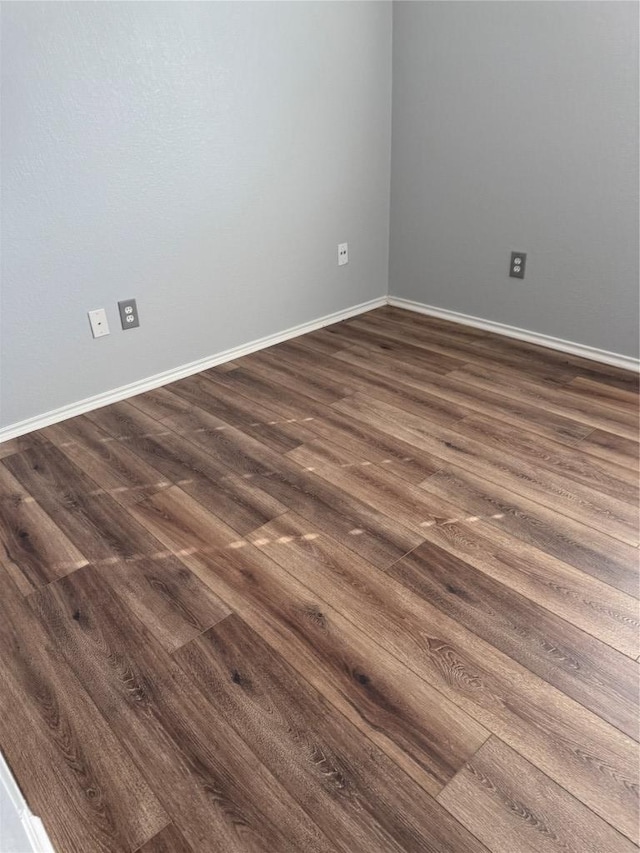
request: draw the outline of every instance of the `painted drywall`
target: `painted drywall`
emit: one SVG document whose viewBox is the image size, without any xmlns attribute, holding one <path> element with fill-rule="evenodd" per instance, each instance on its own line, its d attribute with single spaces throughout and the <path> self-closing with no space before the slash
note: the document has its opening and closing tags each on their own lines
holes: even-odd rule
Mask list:
<svg viewBox="0 0 640 853">
<path fill-rule="evenodd" d="M 630 2 L 394 2 L 394 23 L 390 294 L 630 356 L 638 354 L 638 4 Z M 525 281 L 508 277 L 510 249 L 528 253 Z"/>
<path fill-rule="evenodd" d="M 8 425 L 387 294 L 391 91 L 391 5 L 385 2 L 29 3 L 2 3 L 2 258 L 1 425 Z M 120 332 L 116 302 L 137 297 L 141 328 Z M 93 341 L 86 311 L 106 307 L 112 335 Z M 337 268 L 337 243 L 349 241 L 350 264 Z"/>
</svg>

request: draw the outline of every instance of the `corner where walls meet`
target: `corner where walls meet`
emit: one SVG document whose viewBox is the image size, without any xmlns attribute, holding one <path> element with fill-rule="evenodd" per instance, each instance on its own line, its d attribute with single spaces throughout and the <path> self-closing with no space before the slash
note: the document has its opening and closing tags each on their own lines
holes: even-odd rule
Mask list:
<svg viewBox="0 0 640 853">
<path fill-rule="evenodd" d="M 230 357 L 389 301 L 631 367 L 638 351 L 637 5 L 623 2 L 531 3 L 478 2 L 208 3 L 67 4 L 2 2 L 2 262 L 0 358 L 0 440 L 176 378 Z M 142 325 L 131 333 L 120 331 L 116 302 L 136 297 Z M 91 338 L 86 311 L 104 306 L 112 334 L 97 341 Z M 510 250 L 529 253 L 524 281 L 507 276 Z M 349 241 L 349 265 L 337 267 L 336 244 Z"/>
</svg>

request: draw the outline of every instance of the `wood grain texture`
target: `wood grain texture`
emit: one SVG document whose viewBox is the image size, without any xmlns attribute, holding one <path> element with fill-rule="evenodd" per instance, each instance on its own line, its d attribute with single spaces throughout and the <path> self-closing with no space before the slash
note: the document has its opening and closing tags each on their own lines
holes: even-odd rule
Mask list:
<svg viewBox="0 0 640 853">
<path fill-rule="evenodd" d="M 250 536 L 250 540 L 340 611 L 346 613 L 363 632 L 395 655 L 491 731 L 499 735 L 603 817 L 632 838 L 637 828 L 636 743 L 529 671 L 431 604 L 381 572 L 371 572 L 352 560 L 350 552 L 326 536 L 309 537 L 309 525 L 292 514 L 286 514 Z"/>
<path fill-rule="evenodd" d="M 127 402 L 134 406 L 147 416 L 161 423 L 167 418 L 187 413 L 191 410 L 191 405 L 173 392 L 179 383 L 175 382 L 170 386 L 157 388 L 128 399 Z"/>
<path fill-rule="evenodd" d="M 0 599 L 0 670 L 2 685 L 0 692 L 0 747 L 18 780 L 33 813 L 42 818 L 50 837 L 59 849 L 83 853 L 87 851 L 133 851 L 167 822 L 167 815 L 132 760 L 126 747 L 120 743 L 64 660 L 52 647 L 41 625 L 0 565 L 2 592 Z"/>
<path fill-rule="evenodd" d="M 242 478 L 251 482 L 251 489 L 268 494 L 284 509 L 295 504 L 297 511 L 311 522 L 329 530 L 337 538 L 349 541 L 354 550 L 366 557 L 376 566 L 388 566 L 421 542 L 421 536 L 393 522 L 387 516 L 339 488 L 309 476 L 296 465 L 235 428 L 230 427 L 218 433 L 218 439 L 207 441 L 208 457 L 217 459 Z"/>
<path fill-rule="evenodd" d="M 535 434 L 503 424 L 495 419 L 484 417 L 472 417 L 456 423 L 456 431 L 506 450 L 510 453 L 580 483 L 598 493 L 638 506 L 639 492 L 637 471 L 631 466 L 609 463 L 586 454 L 583 449 L 589 437 L 585 438 L 576 449 L 569 448 Z"/>
<path fill-rule="evenodd" d="M 160 556 L 152 560 L 118 561 L 99 569 L 101 575 L 136 616 L 140 619 L 167 651 L 172 652 L 226 617 L 230 612 L 228 607 L 180 561 L 172 556 L 164 557 Z"/>
<path fill-rule="evenodd" d="M 240 619 L 233 616 L 184 649 L 176 656 L 185 670 L 207 695 L 219 714 L 230 721 L 242 739 L 253 743 L 257 755 L 313 818 L 338 849 L 348 853 L 356 849 L 376 851 L 478 851 L 483 848 L 442 809 L 379 750 L 370 747 L 368 740 L 341 715 L 330 709 L 319 693 L 311 688 Z"/>
<path fill-rule="evenodd" d="M 354 318 L 325 329 L 325 334 L 343 340 L 345 346 L 361 346 L 383 355 L 391 355 L 396 361 L 406 365 L 414 365 L 431 372 L 443 375 L 463 366 L 467 359 L 464 354 L 464 346 L 468 343 L 460 339 L 454 343 L 450 338 L 446 351 L 437 345 L 438 332 L 432 332 L 430 345 L 424 346 L 425 341 L 416 339 L 413 328 L 403 323 L 399 329 L 397 325 L 390 327 L 384 320 L 378 321 L 372 316 L 368 318 Z"/>
<path fill-rule="evenodd" d="M 456 519 L 459 511 L 453 504 L 430 495 L 425 497 L 425 491 L 416 486 L 404 482 L 380 465 L 374 465 L 322 440 L 318 440 L 292 451 L 288 456 L 303 467 L 305 471 L 311 472 L 330 483 L 337 485 L 352 496 L 370 505 L 386 515 L 393 515 L 401 524 L 422 536 L 425 529 L 440 521 Z"/>
<path fill-rule="evenodd" d="M 502 347 L 504 339 L 485 330 L 477 329 L 432 317 L 428 320 L 405 311 L 390 307 L 348 320 L 348 325 L 360 330 L 375 334 L 372 340 L 397 341 L 409 343 L 431 353 L 437 353 L 456 357 L 460 362 L 480 364 L 517 372 L 521 375 L 530 376 L 541 382 L 563 385 L 577 376 L 577 370 L 563 354 L 540 348 L 536 358 L 532 358 L 513 347 Z"/>
<path fill-rule="evenodd" d="M 366 381 L 366 391 L 375 388 L 376 396 L 415 414 L 428 416 L 431 420 L 447 425 L 470 414 L 471 410 L 462 403 L 427 391 L 424 384 L 408 384 L 392 369 L 384 374 L 371 370 L 367 350 L 361 364 L 356 364 L 350 359 L 347 374 L 356 374 Z M 275 383 L 273 374 L 268 378 L 248 369 L 240 369 L 224 377 L 216 377 L 215 382 L 220 385 L 257 401 L 269 408 L 273 408 L 284 418 L 304 419 L 312 417 L 322 417 L 327 409 L 308 396 Z M 339 359 L 348 351 L 344 350 L 335 356 L 335 364 L 340 365 Z M 582 437 L 588 430 L 580 429 L 577 436 Z M 277 386 L 277 394 L 273 393 Z"/>
<path fill-rule="evenodd" d="M 193 853 L 193 848 L 189 846 L 181 834 L 173 824 L 170 824 L 140 848 L 139 853 Z"/>
<path fill-rule="evenodd" d="M 33 811 L 42 817 L 59 853 L 325 853 L 631 851 L 637 839 L 640 616 L 638 597 L 638 377 L 621 369 L 386 306 L 0 445 L 0 745 Z"/>
<path fill-rule="evenodd" d="M 514 399 L 531 401 L 544 406 L 545 410 L 565 417 L 569 417 L 593 428 L 602 429 L 633 440 L 637 437 L 638 423 L 636 412 L 600 403 L 593 395 L 573 393 L 564 389 L 552 388 L 513 375 L 475 365 L 466 365 L 461 369 L 450 374 L 450 378 L 490 391 L 496 390 Z"/>
<path fill-rule="evenodd" d="M 91 413 L 92 419 L 115 437 L 126 442 L 146 463 L 157 468 L 169 479 L 214 511 L 241 534 L 248 532 L 285 511 L 287 507 L 254 485 L 250 488 L 226 466 L 219 455 L 211 453 L 203 453 L 201 449 L 166 427 L 163 432 L 154 433 L 157 423 L 127 403 L 119 403 L 115 414 L 106 409 Z"/>
<path fill-rule="evenodd" d="M 471 518 L 481 517 L 489 521 L 491 525 L 506 530 L 531 545 L 621 590 L 637 597 L 639 592 L 638 579 L 638 549 L 561 515 L 537 502 L 533 502 L 501 486 L 491 483 L 460 468 L 451 467 L 433 475 L 421 484 L 424 489 L 446 500 L 454 500 L 466 510 Z"/>
<path fill-rule="evenodd" d="M 144 766 L 147 779 L 175 825 L 195 850 L 220 852 L 235 851 L 327 851 L 335 849 L 307 819 L 296 804 L 225 721 L 218 716 L 173 661 L 118 601 L 91 566 L 33 595 L 30 600 L 56 648 L 83 683 L 98 709 L 109 718 L 110 724 L 138 766 Z"/>
<path fill-rule="evenodd" d="M 494 363 L 523 374 L 550 380 L 554 384 L 564 384 L 578 376 L 591 378 L 599 382 L 629 390 L 637 394 L 640 389 L 640 379 L 636 373 L 615 366 L 599 363 L 577 356 L 543 347 L 539 345 L 517 340 L 484 330 L 477 329 L 434 317 L 426 318 L 389 306 L 356 318 L 352 322 L 380 323 L 389 318 L 393 321 L 392 329 L 400 326 L 406 334 L 407 327 L 413 327 L 419 345 L 430 347 L 432 338 L 438 339 L 444 347 L 459 348 L 464 341 L 472 344 L 472 348 L 465 350 L 470 357 L 463 360 L 477 364 L 484 354 Z"/>
<path fill-rule="evenodd" d="M 22 487 L 32 496 L 87 559 L 93 562 L 138 557 L 144 554 L 153 557 L 157 552 L 157 543 L 143 535 L 143 531 L 134 525 L 126 511 L 59 450 L 55 447 L 47 448 L 38 447 L 7 458 L 3 463 Z"/>
<path fill-rule="evenodd" d="M 446 404 L 458 407 L 457 411 L 463 416 L 473 411 L 479 412 L 508 421 L 518 426 L 525 423 L 536 432 L 573 445 L 589 433 L 592 427 L 577 420 L 551 412 L 509 395 L 445 376 L 432 376 L 426 384 L 420 368 L 404 367 L 400 375 L 392 359 L 385 355 L 377 355 L 365 347 L 354 347 L 336 354 L 334 358 L 353 366 L 380 374 L 399 385 L 406 385 L 417 390 L 427 385 L 432 400 L 438 401 L 439 408 Z M 428 408 L 428 400 L 423 403 Z"/>
<path fill-rule="evenodd" d="M 574 519 L 604 532 L 634 546 L 639 543 L 638 513 L 635 507 L 625 502 L 597 492 L 592 489 L 529 460 L 522 454 L 515 454 L 493 442 L 478 441 L 459 432 L 456 424 L 445 428 L 360 394 L 356 394 L 335 406 L 341 411 L 381 428 L 387 428 L 403 439 L 440 460 L 440 468 L 446 468 L 449 463 L 462 467 L 490 482 L 505 487 L 534 501 L 543 503 L 551 509 L 557 509 Z"/>
<path fill-rule="evenodd" d="M 0 443 L 0 460 L 26 449 L 34 443 L 38 443 L 46 440 L 42 430 L 40 432 L 28 434 L 12 439 L 4 441 Z"/>
<path fill-rule="evenodd" d="M 372 741 L 384 751 L 428 792 L 437 793 L 488 735 L 488 731 L 379 646 L 372 647 L 368 639 L 346 618 L 247 541 L 236 539 L 221 527 L 219 521 L 178 490 L 169 490 L 154 499 L 156 506 L 143 516 L 145 504 L 136 507 L 141 519 L 170 547 L 174 548 L 191 570 L 218 595 Z"/>
<path fill-rule="evenodd" d="M 640 649 L 640 612 L 636 599 L 611 587 L 555 558 L 524 543 L 505 532 L 478 520 L 437 526 L 426 530 L 427 538 L 481 571 L 579 628 L 633 658 Z"/>
<path fill-rule="evenodd" d="M 61 452 L 116 501 L 126 506 L 136 502 L 171 484 L 158 470 L 150 466 L 129 448 L 98 427 L 88 418 L 80 416 L 62 423 L 45 428 L 43 432 Z"/>
<path fill-rule="evenodd" d="M 33 496 L 6 468 L 4 464 L 0 464 L 0 532 L 2 540 L 3 555 L 12 567 L 12 573 L 24 592 L 28 592 L 70 572 L 86 564 L 87 560 L 38 504 Z M 5 464 L 15 457 L 5 457 Z"/>
<path fill-rule="evenodd" d="M 321 438 L 331 442 L 369 461 L 382 463 L 403 479 L 416 484 L 441 467 L 439 460 L 409 444 L 395 439 L 387 433 L 362 425 L 359 421 L 327 407 L 321 417 L 314 417 L 290 423 L 291 419 L 277 420 L 278 416 L 275 412 L 261 412 L 260 416 L 265 422 L 254 422 L 249 430 L 235 418 L 226 423 L 217 416 L 196 407 L 187 415 L 168 419 L 164 422 L 185 437 L 207 450 L 211 450 L 220 433 L 235 425 L 242 433 L 255 439 L 272 450 L 285 454 Z M 216 394 L 216 387 L 208 383 L 212 393 Z M 287 432 L 286 439 L 281 435 L 284 428 Z M 278 430 L 278 438 L 274 439 L 274 430 Z M 254 406 L 253 417 L 258 416 Z M 270 431 L 265 434 L 265 426 Z"/>
<path fill-rule="evenodd" d="M 638 693 L 636 688 L 634 664 L 628 657 L 605 646 L 547 611 L 524 596 L 512 591 L 437 545 L 426 542 L 390 568 L 389 575 L 502 651 L 633 738 L 638 738 Z"/>
<path fill-rule="evenodd" d="M 192 430 L 202 428 L 197 419 L 205 415 L 210 415 L 229 425 L 237 427 L 277 452 L 287 452 L 310 438 L 305 420 L 278 417 L 277 413 L 210 380 L 217 375 L 206 372 L 173 384 L 171 388 L 173 393 L 189 405 L 188 416 L 184 418 L 175 417 L 167 421 L 173 428 L 180 427 Z"/>
<path fill-rule="evenodd" d="M 591 812 L 528 762 L 496 738 L 491 738 L 438 797 L 439 801 L 495 853 L 560 853 L 634 853 L 636 846 Z"/>
<path fill-rule="evenodd" d="M 55 517 L 61 536 L 67 536 L 84 559 L 78 561 L 82 566 L 89 560 L 167 649 L 172 650 L 213 625 L 228 613 L 227 608 L 138 522 L 107 494 L 95 489 L 95 484 L 57 449 L 38 448 L 7 458 L 17 476 Z"/>
<path fill-rule="evenodd" d="M 580 442 L 579 448 L 584 452 L 615 463 L 630 470 L 634 475 L 639 471 L 638 442 L 615 435 L 604 430 L 594 430 Z"/>
<path fill-rule="evenodd" d="M 578 376 L 564 387 L 569 394 L 585 395 L 613 408 L 635 413 L 637 409 L 637 393 L 627 388 L 615 387 L 594 379 Z"/>
<path fill-rule="evenodd" d="M 273 354 L 268 349 L 263 351 L 246 356 L 238 360 L 239 367 L 265 379 L 271 383 L 276 383 L 295 392 L 308 397 L 322 404 L 328 405 L 348 395 L 357 389 L 357 382 L 348 376 L 339 377 L 321 373 L 301 371 L 298 366 Z"/>
<path fill-rule="evenodd" d="M 573 371 L 576 377 L 590 378 L 605 384 L 626 389 L 636 393 L 640 390 L 640 378 L 636 372 L 612 365 L 595 362 L 589 359 L 567 353 L 548 349 L 540 345 L 501 336 L 497 334 L 490 334 L 484 341 L 480 342 L 479 348 L 488 349 L 493 357 L 500 353 L 504 353 L 508 358 L 529 360 L 535 363 L 546 364 L 552 369 L 564 366 Z"/>
</svg>

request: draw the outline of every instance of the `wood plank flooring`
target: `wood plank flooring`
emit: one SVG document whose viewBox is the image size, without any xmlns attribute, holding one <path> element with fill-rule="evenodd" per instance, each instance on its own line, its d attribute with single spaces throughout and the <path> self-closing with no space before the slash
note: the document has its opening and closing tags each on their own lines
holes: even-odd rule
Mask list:
<svg viewBox="0 0 640 853">
<path fill-rule="evenodd" d="M 638 377 L 629 372 L 394 308 L 382 308 L 0 446 L 0 745 L 33 812 L 41 817 L 58 853 L 481 853 L 627 853 L 638 848 L 640 602 L 638 580 Z"/>
</svg>

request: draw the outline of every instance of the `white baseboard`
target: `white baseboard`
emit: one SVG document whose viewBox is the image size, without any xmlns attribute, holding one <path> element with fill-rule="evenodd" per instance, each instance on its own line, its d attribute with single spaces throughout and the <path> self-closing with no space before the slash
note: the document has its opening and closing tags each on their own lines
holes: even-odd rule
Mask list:
<svg viewBox="0 0 640 853">
<path fill-rule="evenodd" d="M 8 851 L 11 842 L 11 849 L 23 853 L 55 853 L 41 820 L 31 812 L 2 754 L 0 754 L 0 844 L 3 850 Z"/>
<path fill-rule="evenodd" d="M 286 330 L 181 366 L 51 411 L 0 429 L 0 443 L 61 421 L 131 397 L 162 386 L 223 363 L 388 304 L 411 311 L 490 331 L 502 335 L 553 349 L 583 358 L 637 372 L 640 367 L 640 360 L 632 357 L 599 349 L 535 332 L 393 296 L 383 296 L 322 317 Z"/>
<path fill-rule="evenodd" d="M 497 334 L 560 351 L 583 358 L 637 372 L 640 367 L 640 359 L 588 346 L 489 320 L 393 296 L 388 296 L 388 304 L 392 306 L 493 332 Z"/>
<path fill-rule="evenodd" d="M 64 420 L 131 397 L 165 385 L 223 363 L 318 329 L 341 321 L 387 304 L 387 296 L 377 298 L 296 326 L 286 330 L 181 366 L 50 411 L 0 429 L 0 443 Z"/>
</svg>

